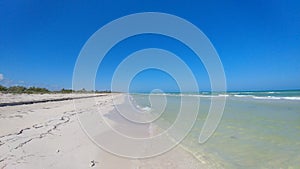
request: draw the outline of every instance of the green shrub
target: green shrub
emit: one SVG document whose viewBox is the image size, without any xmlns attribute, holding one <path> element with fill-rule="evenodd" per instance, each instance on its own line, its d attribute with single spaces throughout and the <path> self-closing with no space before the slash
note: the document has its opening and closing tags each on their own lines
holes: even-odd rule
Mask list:
<svg viewBox="0 0 300 169">
<path fill-rule="evenodd" d="M 25 93 L 33 94 L 37 93 L 42 94 L 46 93 L 50 93 L 50 91 L 48 89 L 44 88 L 35 87 L 31 87 L 27 89 L 26 89 Z"/>
<path fill-rule="evenodd" d="M 20 86 L 11 86 L 13 87 L 9 87 L 7 90 L 8 93 L 24 93 L 26 91 L 26 87 Z"/>
<path fill-rule="evenodd" d="M 8 89 L 4 86 L 0 85 L 0 92 L 6 92 L 7 90 Z"/>
<path fill-rule="evenodd" d="M 63 93 L 72 93 L 74 91 L 70 89 L 64 89 L 64 88 L 58 92 Z"/>
</svg>

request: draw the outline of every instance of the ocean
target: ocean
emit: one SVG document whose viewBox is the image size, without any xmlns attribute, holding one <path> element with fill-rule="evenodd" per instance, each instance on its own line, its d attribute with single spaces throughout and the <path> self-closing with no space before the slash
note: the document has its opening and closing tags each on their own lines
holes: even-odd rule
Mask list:
<svg viewBox="0 0 300 169">
<path fill-rule="evenodd" d="M 198 116 L 192 129 L 180 144 L 184 149 L 194 155 L 198 160 L 209 164 L 213 168 L 241 168 L 245 169 L 270 168 L 299 168 L 300 164 L 300 91 L 261 91 L 257 92 L 238 92 L 216 93 L 205 92 L 199 93 L 179 93 L 151 94 L 151 100 L 148 94 L 130 94 L 136 106 L 144 110 L 155 112 L 156 107 L 151 105 L 156 99 L 159 100 L 163 97 L 167 100 L 166 106 L 159 119 L 153 123 L 163 130 L 168 129 L 176 120 L 182 97 L 188 97 L 191 101 L 187 103 L 189 107 L 196 104 L 193 98 L 199 98 L 200 100 Z M 212 97 L 226 97 L 226 103 L 223 115 L 218 127 L 212 136 L 205 143 L 201 144 L 198 141 L 200 133 L 209 110 Z M 181 112 L 188 116 L 190 112 Z"/>
</svg>

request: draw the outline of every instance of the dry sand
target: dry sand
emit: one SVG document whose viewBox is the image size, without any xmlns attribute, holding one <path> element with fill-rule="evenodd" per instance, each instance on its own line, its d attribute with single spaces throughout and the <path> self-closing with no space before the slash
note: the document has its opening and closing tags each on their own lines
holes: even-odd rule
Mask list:
<svg viewBox="0 0 300 169">
<path fill-rule="evenodd" d="M 114 109 L 110 93 L 102 96 L 91 98 L 78 99 L 77 101 L 82 103 L 80 107 L 75 110 L 73 101 L 71 100 L 41 103 L 22 105 L 0 107 L 0 169 L 51 169 L 80 169 L 91 168 L 114 169 L 186 169 L 211 168 L 203 161 L 202 163 L 195 159 L 192 155 L 181 148 L 179 146 L 164 154 L 153 158 L 136 160 L 119 157 L 106 152 L 102 150 L 89 139 L 82 129 L 77 118 L 77 113 L 84 113 L 92 111 L 100 107 L 102 113 L 109 115 L 110 111 Z M 1 103 L 47 99 L 52 98 L 79 97 L 83 95 L 50 95 L 17 95 L 1 94 Z M 96 103 L 93 107 L 89 106 L 85 107 L 85 102 L 90 102 L 92 101 Z"/>
</svg>

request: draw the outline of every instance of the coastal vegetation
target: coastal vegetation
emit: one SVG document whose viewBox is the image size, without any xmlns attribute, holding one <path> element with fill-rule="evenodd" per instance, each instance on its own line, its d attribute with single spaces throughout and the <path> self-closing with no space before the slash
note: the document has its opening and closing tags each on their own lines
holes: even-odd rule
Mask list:
<svg viewBox="0 0 300 169">
<path fill-rule="evenodd" d="M 61 93 L 65 94 L 72 93 L 110 93 L 112 92 L 108 90 L 104 91 L 89 91 L 84 89 L 84 88 L 80 90 L 64 89 L 64 88 L 60 90 L 56 91 L 52 91 L 46 88 L 34 87 L 35 86 L 29 87 L 19 86 L 15 86 L 7 87 L 0 85 L 0 93 L 4 93 L 21 94 L 40 94 L 57 93 Z"/>
</svg>

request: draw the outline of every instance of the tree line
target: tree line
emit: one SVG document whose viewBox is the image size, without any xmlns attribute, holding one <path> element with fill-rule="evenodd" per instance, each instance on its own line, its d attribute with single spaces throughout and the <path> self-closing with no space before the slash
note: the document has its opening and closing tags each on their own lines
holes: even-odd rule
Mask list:
<svg viewBox="0 0 300 169">
<path fill-rule="evenodd" d="M 20 94 L 24 93 L 29 94 L 39 94 L 56 93 L 65 93 L 63 94 L 72 93 L 110 93 L 112 92 L 108 90 L 104 91 L 88 91 L 84 89 L 79 90 L 65 89 L 64 88 L 58 91 L 50 91 L 50 90 L 46 88 L 34 87 L 27 87 L 29 88 L 22 86 L 15 86 L 7 87 L 0 85 L 0 92 L 3 93 L 7 93 Z"/>
</svg>

